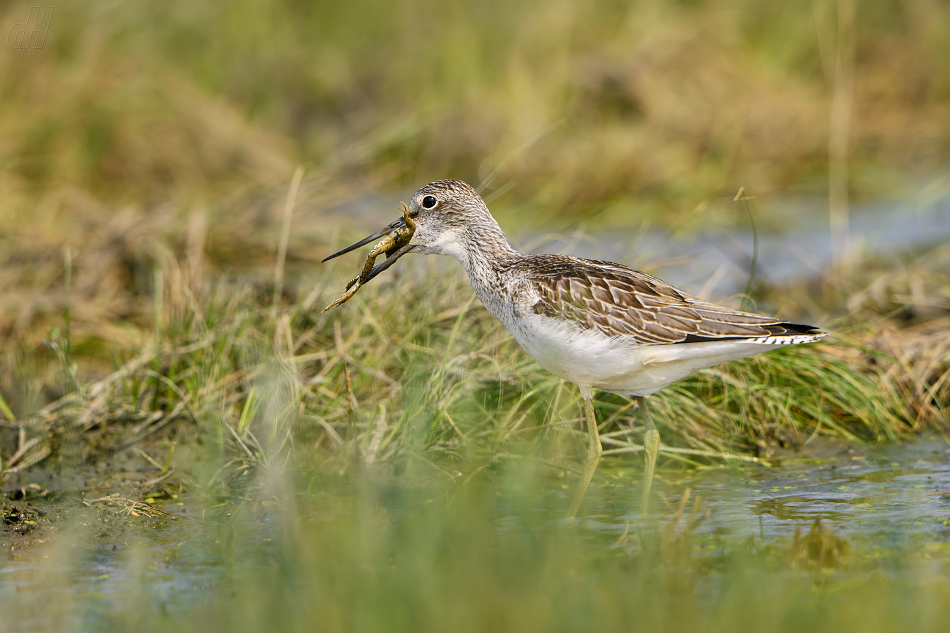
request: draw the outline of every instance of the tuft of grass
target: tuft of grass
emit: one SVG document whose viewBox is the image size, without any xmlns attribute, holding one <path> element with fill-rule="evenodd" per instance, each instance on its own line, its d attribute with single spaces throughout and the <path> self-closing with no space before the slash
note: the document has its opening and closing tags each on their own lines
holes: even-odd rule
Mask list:
<svg viewBox="0 0 950 633">
<path fill-rule="evenodd" d="M 337 294 L 336 280 L 324 277 L 302 303 L 275 304 L 271 293 L 233 282 L 187 283 L 188 270 L 166 254 L 166 283 L 156 285 L 152 333 L 120 354 L 126 362 L 100 380 L 79 384 L 39 411 L 17 413 L 23 435 L 14 459 L 6 457 L 4 479 L 10 486 L 79 466 L 64 445 L 84 446 L 84 468 L 142 458 L 131 450 L 151 447 L 168 456 L 158 475 L 173 474 L 159 484 L 209 488 L 229 496 L 272 468 L 317 468 L 355 472 L 365 465 L 399 469 L 424 463 L 438 472 L 471 475 L 499 460 L 529 458 L 570 473 L 583 458 L 579 402 L 573 387 L 543 371 L 520 350 L 501 325 L 477 303 L 464 277 L 406 265 L 401 274 L 363 289 L 345 307 L 318 317 L 313 309 Z M 904 336 L 887 320 L 838 333 L 827 343 L 772 352 L 707 370 L 677 383 L 650 399 L 668 456 L 687 462 L 703 461 L 710 451 L 768 458 L 785 449 L 801 447 L 820 434 L 860 441 L 894 440 L 926 428 L 946 432 L 943 407 L 950 389 L 947 341 L 940 327 Z M 607 447 L 622 461 L 640 449 L 636 412 L 625 398 L 599 393 L 596 404 Z M 168 468 L 176 446 L 182 462 L 191 464 L 189 471 Z M 155 479 L 145 471 L 133 483 Z M 925 348 L 930 355 L 913 355 L 912 350 Z"/>
</svg>

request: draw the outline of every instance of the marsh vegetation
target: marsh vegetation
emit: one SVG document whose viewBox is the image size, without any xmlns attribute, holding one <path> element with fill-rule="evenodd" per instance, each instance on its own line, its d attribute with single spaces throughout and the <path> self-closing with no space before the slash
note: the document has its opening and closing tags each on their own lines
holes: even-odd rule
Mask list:
<svg viewBox="0 0 950 633">
<path fill-rule="evenodd" d="M 327 253 L 397 217 L 397 203 L 423 182 L 450 175 L 478 184 L 502 225 L 529 249 L 541 230 L 576 237 L 607 230 L 636 245 L 648 234 L 684 240 L 704 230 L 747 231 L 750 210 L 760 236 L 777 235 L 806 223 L 825 236 L 828 205 L 854 219 L 869 200 L 911 200 L 907 223 L 948 211 L 950 9 L 932 2 L 822 3 L 801 7 L 782 2 L 576 3 L 361 2 L 170 2 L 150 7 L 69 2 L 56 6 L 42 57 L 0 56 L 0 474 L 4 552 L 0 558 L 0 618 L 25 630 L 688 630 L 945 630 L 950 602 L 946 404 L 950 394 L 950 240 L 925 231 L 913 248 L 851 249 L 837 267 L 777 282 L 762 267 L 744 295 L 710 297 L 820 324 L 835 334 L 827 343 L 745 359 L 698 374 L 655 395 L 653 413 L 669 451 L 661 452 L 656 516 L 637 515 L 641 430 L 631 401 L 601 393 L 596 400 L 606 456 L 577 524 L 562 521 L 585 451 L 574 389 L 536 366 L 477 302 L 460 268 L 407 257 L 337 310 L 318 315 L 358 270 L 358 255 L 318 266 Z M 662 277 L 682 262 L 640 253 L 623 260 Z M 2 9 L 0 26 L 23 20 L 28 3 Z M 845 119 L 828 114 L 842 98 L 850 102 Z M 742 243 L 743 284 L 753 246 Z M 686 280 L 699 293 L 714 274 Z M 732 199 L 743 186 L 752 207 Z M 746 461 L 708 457 L 725 451 Z"/>
</svg>

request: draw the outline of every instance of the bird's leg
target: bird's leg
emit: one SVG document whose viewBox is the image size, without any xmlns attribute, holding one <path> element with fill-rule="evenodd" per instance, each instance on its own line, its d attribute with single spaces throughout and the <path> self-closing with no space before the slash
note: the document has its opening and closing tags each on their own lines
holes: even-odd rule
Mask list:
<svg viewBox="0 0 950 633">
<path fill-rule="evenodd" d="M 644 515 L 648 514 L 650 493 L 660 441 L 660 437 L 648 411 L 645 397 L 636 396 L 640 412 L 641 421 L 645 429 L 643 443 L 645 451 L 645 471 L 640 514 Z"/>
<path fill-rule="evenodd" d="M 576 517 L 578 509 L 599 462 L 603 451 L 600 440 L 592 400 L 592 394 L 582 394 L 584 403 L 589 441 L 588 453 L 584 473 L 576 491 L 568 514 L 568 518 Z"/>
</svg>

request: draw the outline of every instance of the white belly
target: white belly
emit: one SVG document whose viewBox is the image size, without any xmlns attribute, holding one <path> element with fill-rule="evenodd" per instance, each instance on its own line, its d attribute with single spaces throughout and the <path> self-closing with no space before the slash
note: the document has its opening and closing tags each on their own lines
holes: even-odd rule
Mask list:
<svg viewBox="0 0 950 633">
<path fill-rule="evenodd" d="M 585 390 L 593 388 L 629 396 L 646 396 L 697 371 L 731 360 L 741 358 L 784 346 L 780 343 L 757 342 L 753 339 L 699 343 L 655 345 L 639 345 L 624 337 L 610 338 L 596 331 L 583 331 L 575 325 L 557 319 L 531 314 L 527 320 L 507 324 L 509 329 L 522 348 L 545 369 Z"/>
</svg>

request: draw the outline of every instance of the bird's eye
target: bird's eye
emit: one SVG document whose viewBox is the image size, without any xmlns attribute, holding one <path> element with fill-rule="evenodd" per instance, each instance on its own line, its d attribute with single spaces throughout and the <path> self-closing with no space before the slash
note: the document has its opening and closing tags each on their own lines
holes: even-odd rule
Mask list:
<svg viewBox="0 0 950 633">
<path fill-rule="evenodd" d="M 423 198 L 422 203 L 423 208 L 428 209 L 432 209 L 437 204 L 437 200 L 434 196 L 428 195 Z"/>
</svg>

